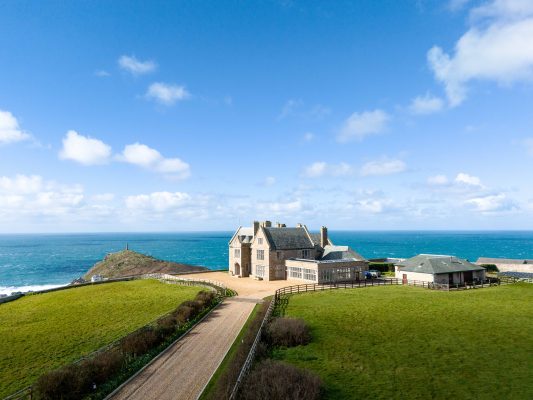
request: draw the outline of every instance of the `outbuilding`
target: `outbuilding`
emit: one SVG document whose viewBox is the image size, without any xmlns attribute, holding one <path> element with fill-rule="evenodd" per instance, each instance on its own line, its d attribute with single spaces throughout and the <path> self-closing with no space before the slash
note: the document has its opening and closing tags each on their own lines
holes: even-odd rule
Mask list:
<svg viewBox="0 0 533 400">
<path fill-rule="evenodd" d="M 476 282 L 481 282 L 485 280 L 485 269 L 472 263 L 467 260 L 448 255 L 442 255 L 420 254 L 420 255 L 407 259 L 395 265 L 395 275 L 397 279 L 401 279 L 404 284 L 409 283 L 409 281 L 421 281 L 441 284 L 460 285 Z"/>
</svg>

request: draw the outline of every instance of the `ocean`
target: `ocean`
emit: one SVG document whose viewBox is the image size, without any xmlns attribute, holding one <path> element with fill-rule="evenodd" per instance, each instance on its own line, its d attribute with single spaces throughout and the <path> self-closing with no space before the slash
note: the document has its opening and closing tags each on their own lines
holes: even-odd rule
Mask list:
<svg viewBox="0 0 533 400">
<path fill-rule="evenodd" d="M 8 294 L 14 291 L 37 290 L 67 284 L 84 273 L 107 254 L 124 249 L 128 243 L 130 249 L 165 260 L 203 266 L 213 269 L 227 268 L 228 244 L 233 232 L 192 232 L 190 233 L 112 233 L 90 234 L 52 234 L 0 235 L 0 294 Z M 430 231 L 426 232 L 416 231 L 330 231 L 329 236 L 335 244 L 349 245 L 366 258 L 394 257 L 405 258 L 422 253 L 454 255 L 474 261 L 479 257 L 533 258 L 533 232 L 516 231 L 470 232 Z"/>
</svg>

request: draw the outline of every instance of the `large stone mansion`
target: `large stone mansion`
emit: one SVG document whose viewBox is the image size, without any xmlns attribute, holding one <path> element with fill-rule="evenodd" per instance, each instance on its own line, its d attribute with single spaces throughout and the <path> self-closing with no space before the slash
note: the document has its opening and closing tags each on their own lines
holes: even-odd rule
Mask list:
<svg viewBox="0 0 533 400">
<path fill-rule="evenodd" d="M 299 224 L 295 227 L 288 227 L 284 224 L 277 223 L 274 227 L 269 220 L 261 223 L 254 221 L 253 227 L 240 227 L 235 233 L 229 243 L 229 274 L 238 277 L 251 277 L 268 281 L 273 280 L 294 279 L 314 283 L 324 283 L 364 279 L 364 273 L 368 268 L 368 262 L 359 254 L 347 246 L 335 246 L 328 237 L 327 228 L 322 226 L 320 233 L 311 233 L 305 225 Z"/>
</svg>

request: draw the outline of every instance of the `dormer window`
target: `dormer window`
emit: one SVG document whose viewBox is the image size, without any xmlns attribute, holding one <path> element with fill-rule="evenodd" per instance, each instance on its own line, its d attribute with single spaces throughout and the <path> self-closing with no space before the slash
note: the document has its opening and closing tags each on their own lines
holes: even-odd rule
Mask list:
<svg viewBox="0 0 533 400">
<path fill-rule="evenodd" d="M 306 259 L 310 258 L 311 252 L 309 249 L 305 249 L 303 250 L 302 251 L 302 258 Z"/>
<path fill-rule="evenodd" d="M 258 245 L 262 245 L 263 243 L 263 238 L 258 238 Z"/>
</svg>

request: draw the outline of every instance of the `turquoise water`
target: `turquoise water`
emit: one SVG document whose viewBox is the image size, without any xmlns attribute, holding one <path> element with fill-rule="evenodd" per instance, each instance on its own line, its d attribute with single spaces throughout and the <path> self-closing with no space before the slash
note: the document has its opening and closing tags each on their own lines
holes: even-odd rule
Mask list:
<svg viewBox="0 0 533 400">
<path fill-rule="evenodd" d="M 65 284 L 82 275 L 95 263 L 100 260 L 108 253 L 124 249 L 126 244 L 133 250 L 166 260 L 204 266 L 214 269 L 227 268 L 228 243 L 233 232 L 203 232 L 199 233 L 131 233 L 52 235 L 0 235 L 0 294 L 18 290 L 33 290 L 50 285 Z M 475 261 L 479 256 L 515 258 L 533 258 L 533 232 L 364 232 L 330 231 L 330 236 L 334 243 L 349 245 L 367 258 L 390 257 L 410 257 L 420 253 L 449 254 Z"/>
</svg>

